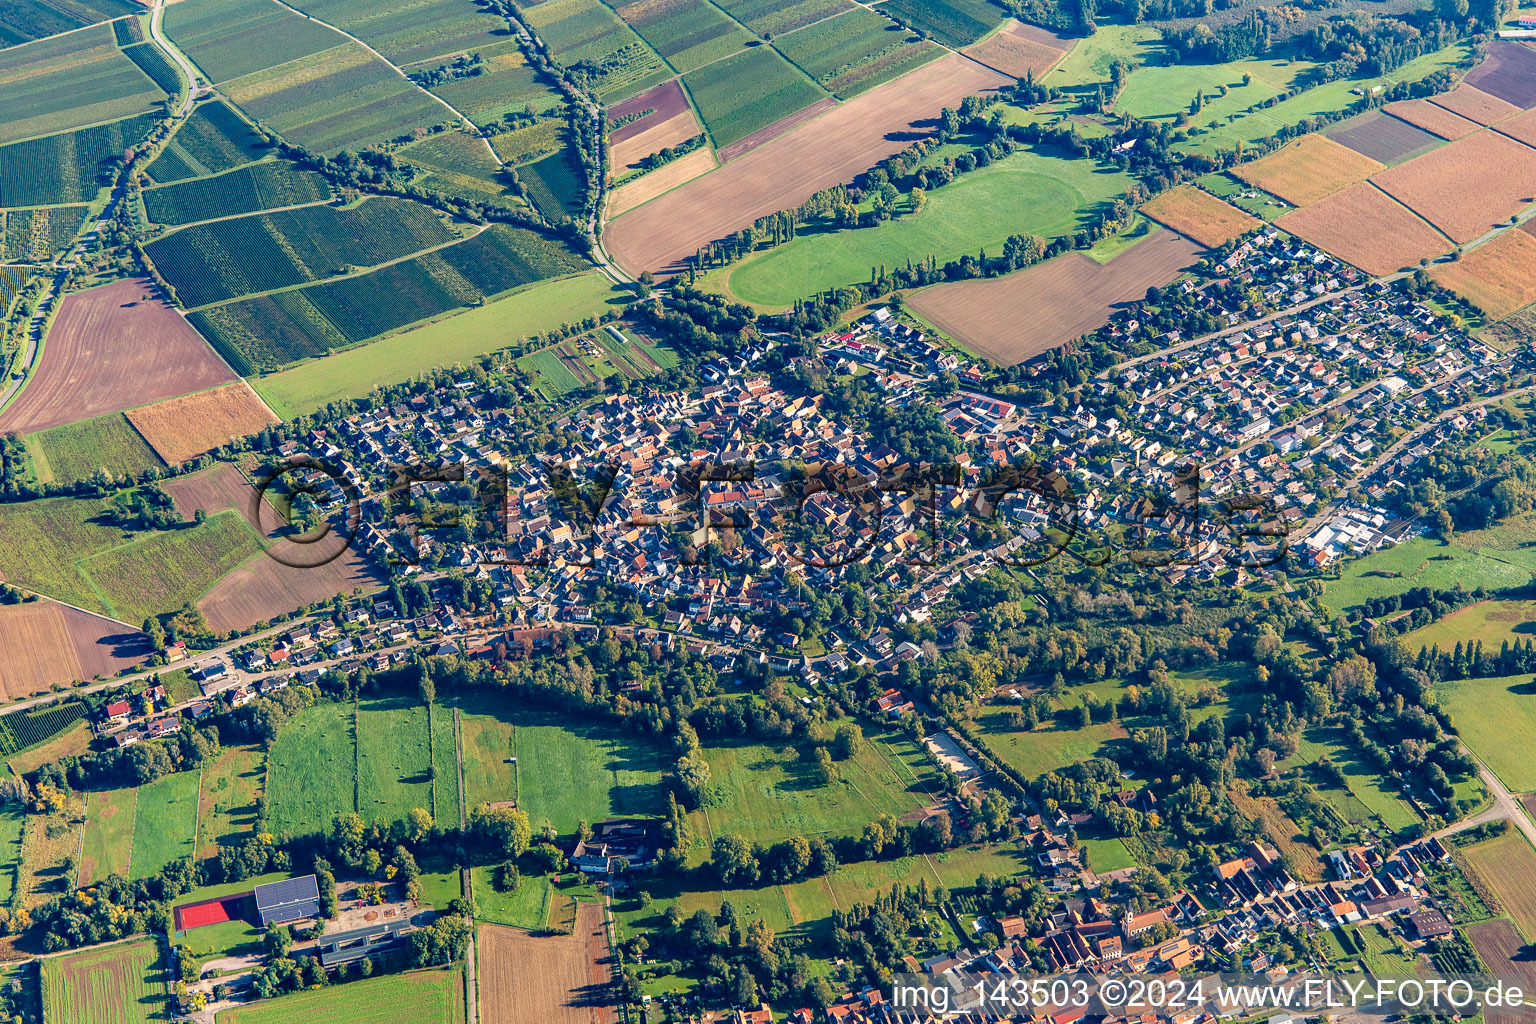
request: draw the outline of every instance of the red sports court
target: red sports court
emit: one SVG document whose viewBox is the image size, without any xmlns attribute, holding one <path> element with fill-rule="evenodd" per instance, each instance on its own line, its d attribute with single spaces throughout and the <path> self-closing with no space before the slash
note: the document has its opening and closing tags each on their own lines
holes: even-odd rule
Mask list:
<svg viewBox="0 0 1536 1024">
<path fill-rule="evenodd" d="M 237 895 L 175 907 L 173 911 L 175 930 L 181 931 L 245 918 L 250 892 Z"/>
</svg>

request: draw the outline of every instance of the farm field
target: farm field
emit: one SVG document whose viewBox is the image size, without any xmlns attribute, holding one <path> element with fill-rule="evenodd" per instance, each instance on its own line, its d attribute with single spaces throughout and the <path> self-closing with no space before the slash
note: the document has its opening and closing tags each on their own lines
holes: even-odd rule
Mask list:
<svg viewBox="0 0 1536 1024">
<path fill-rule="evenodd" d="M 1502 100 L 1468 84 L 1463 84 L 1449 92 L 1436 95 L 1430 98 L 1430 102 L 1481 125 L 1491 125 L 1508 118 L 1519 112 L 1520 107 Z"/>
<path fill-rule="evenodd" d="M 1518 830 L 1512 829 L 1504 835 L 1466 848 L 1464 852 L 1467 863 L 1487 883 L 1522 933 L 1527 936 L 1536 935 L 1536 853 Z"/>
<path fill-rule="evenodd" d="M 45 960 L 41 965 L 44 1014 L 51 1024 L 149 1024 L 163 1013 L 169 997 L 156 941 L 148 941 L 120 944 Z"/>
<path fill-rule="evenodd" d="M 1427 151 L 1441 144 L 1442 140 L 1436 135 L 1403 120 L 1378 111 L 1373 111 L 1326 130 L 1327 137 L 1345 146 L 1366 158 L 1390 165 Z"/>
<path fill-rule="evenodd" d="M 575 926 L 571 935 L 535 937 L 523 931 L 491 925 L 481 926 L 477 931 L 482 1021 L 486 1024 L 517 1024 L 528 1019 L 552 1024 L 609 1024 L 614 1009 L 597 1001 L 593 996 L 607 989 L 611 972 L 601 904 L 581 901 L 577 908 Z"/>
<path fill-rule="evenodd" d="M 1511 733 L 1536 723 L 1536 710 L 1532 710 L 1533 676 L 1510 676 L 1436 683 L 1435 690 L 1440 702 L 1453 716 L 1457 731 L 1473 753 L 1511 789 L 1518 793 L 1536 791 L 1536 768 L 1522 752 L 1507 742 Z"/>
<path fill-rule="evenodd" d="M 409 64 L 468 50 L 478 52 L 487 45 L 493 45 L 501 38 L 497 33 L 505 26 L 503 21 L 466 0 L 420 0 L 386 9 L 350 0 L 304 0 L 294 6 L 312 16 L 357 36 L 382 53 L 387 60 L 398 65 Z"/>
<path fill-rule="evenodd" d="M 834 95 L 847 98 L 941 55 L 942 49 L 925 41 L 871 9 L 859 8 L 776 38 L 772 44 L 785 57 Z"/>
<path fill-rule="evenodd" d="M 780 36 L 817 21 L 823 20 L 853 7 L 851 0 L 725 0 L 717 5 L 755 32 L 767 38 Z"/>
<path fill-rule="evenodd" d="M 536 206 L 552 221 L 557 221 L 563 216 L 574 216 L 582 210 L 585 193 L 585 181 L 575 157 L 563 149 L 517 169 L 516 173 Z"/>
<path fill-rule="evenodd" d="M 0 47 L 8 47 L 73 30 L 86 25 L 138 12 L 141 8 L 128 0 L 76 0 L 68 6 L 47 3 L 43 0 L 13 0 L 0 14 Z"/>
<path fill-rule="evenodd" d="M 1209 248 L 1215 248 L 1259 226 L 1259 219 L 1192 185 L 1183 185 L 1164 193 L 1141 207 L 1143 214 Z"/>
<path fill-rule="evenodd" d="M 1494 129 L 1502 134 L 1507 135 L 1527 145 L 1536 146 L 1536 109 L 1529 110 L 1498 124 Z"/>
<path fill-rule="evenodd" d="M 1488 45 L 1488 58 L 1469 72 L 1464 79 L 1466 83 L 1516 106 L 1524 108 L 1536 107 L 1536 51 L 1515 41 L 1495 40 Z"/>
<path fill-rule="evenodd" d="M 357 810 L 366 820 L 385 823 L 400 820 L 413 808 L 433 810 L 432 750 L 428 724 L 428 709 L 413 698 L 391 697 L 359 700 L 356 713 Z M 312 820 L 311 827 L 325 823 Z"/>
<path fill-rule="evenodd" d="M 1414 212 L 1368 182 L 1362 182 L 1307 208 L 1288 213 L 1273 222 L 1279 227 L 1306 240 L 1376 277 L 1386 275 L 1425 259 L 1444 255 L 1454 247 L 1438 231 Z M 1441 149 L 1417 160 L 1433 158 Z M 1418 161 L 1384 172 L 1389 174 Z"/>
<path fill-rule="evenodd" d="M 182 771 L 167 775 L 138 789 L 131 860 L 132 874 L 135 878 L 150 877 L 176 859 L 193 856 L 196 849 L 197 819 L 201 773 L 197 771 Z"/>
<path fill-rule="evenodd" d="M 565 146 L 565 137 L 568 133 L 568 126 L 562 118 L 546 117 L 506 132 L 500 132 L 490 137 L 488 144 L 497 157 L 504 163 L 516 165 L 532 161 L 559 151 Z M 434 140 L 430 138 L 423 141 L 429 143 Z"/>
<path fill-rule="evenodd" d="M 1454 545 L 1445 545 L 1427 538 L 1415 539 L 1351 562 L 1342 568 L 1341 579 L 1325 582 L 1322 602 L 1333 612 L 1362 605 L 1370 597 L 1383 597 L 1402 594 L 1415 587 L 1428 587 L 1432 589 L 1455 589 L 1460 582 L 1470 589 L 1481 587 L 1493 590 L 1529 584 L 1533 577 L 1532 570 Z"/>
<path fill-rule="evenodd" d="M 1279 197 L 1298 207 L 1304 207 L 1333 195 L 1383 169 L 1382 163 L 1354 151 L 1322 135 L 1310 134 L 1255 162 L 1237 166 L 1232 173 L 1245 182 Z"/>
<path fill-rule="evenodd" d="M 508 191 L 502 179 L 502 168 L 487 142 L 460 131 L 443 131 L 430 136 L 399 151 L 399 157 L 426 173 L 420 181 L 421 186 L 448 196 L 508 206 L 519 205 L 520 201 Z"/>
<path fill-rule="evenodd" d="M 1419 629 L 1405 635 L 1404 640 L 1415 651 L 1422 647 L 1438 646 L 1443 653 L 1450 653 L 1458 643 L 1469 645 L 1481 642 L 1487 651 L 1496 652 L 1502 643 L 1521 644 L 1533 633 L 1528 624 L 1536 619 L 1536 602 L 1529 601 L 1492 599 L 1478 602 L 1455 611 Z"/>
<path fill-rule="evenodd" d="M 1002 29 L 984 41 L 968 48 L 965 52 L 974 59 L 998 71 L 1021 79 L 1033 75 L 1037 80 L 1045 77 L 1046 73 L 1062 59 L 1075 41 L 1061 38 L 1045 29 L 1010 20 Z"/>
<path fill-rule="evenodd" d="M 1466 933 L 1480 957 L 1494 973 L 1503 978 L 1517 979 L 1527 988 L 1536 984 L 1536 971 L 1524 953 L 1525 942 L 1510 922 L 1501 918 L 1477 923 L 1466 929 Z M 1491 1010 L 1484 1016 L 1488 1024 L 1520 1024 L 1525 1011 L 1500 1012 Z"/>
<path fill-rule="evenodd" d="M 1079 251 L 1007 275 L 983 281 L 946 283 L 916 292 L 908 300 L 909 306 L 974 354 L 1010 366 L 1075 338 L 1102 325 L 1120 304 L 1144 298 L 1148 287 L 1163 287 L 1199 260 L 1200 247 L 1172 231 L 1156 231 L 1102 265 Z"/>
<path fill-rule="evenodd" d="M 140 114 L 117 121 L 0 146 L 0 207 L 38 206 L 85 202 L 94 198 L 106 184 L 107 162 L 121 156 L 123 150 L 136 144 L 148 135 L 156 120 L 152 114 Z"/>
<path fill-rule="evenodd" d="M 634 180 L 619 186 L 608 193 L 606 212 L 611 217 L 617 217 L 699 176 L 715 169 L 719 165 L 714 153 L 706 147 L 696 150 Z"/>
<path fill-rule="evenodd" d="M 1411 99 L 1386 105 L 1383 109 L 1386 113 L 1446 140 L 1456 140 L 1479 130 L 1478 124 L 1425 99 Z"/>
<path fill-rule="evenodd" d="M 258 747 L 224 746 L 216 760 L 203 766 L 198 812 L 198 838 L 197 857 L 215 856 L 219 844 L 236 841 L 254 833 L 257 825 L 257 802 L 263 791 L 266 756 Z"/>
<path fill-rule="evenodd" d="M 34 268 L 27 266 L 0 266 L 0 316 L 8 315 L 13 302 L 26 286 L 38 274 Z"/>
<path fill-rule="evenodd" d="M 86 818 L 83 829 L 76 885 L 87 886 L 112 874 L 130 877 L 130 860 L 135 828 L 137 787 L 88 792 L 86 796 Z"/>
<path fill-rule="evenodd" d="M 0 210 L 0 259 L 7 261 L 47 261 L 68 249 L 82 226 L 87 211 L 81 205 L 30 210 Z M 0 301 L 0 308 L 9 306 L 9 301 Z"/>
<path fill-rule="evenodd" d="M 553 56 L 566 68 L 586 60 L 603 68 L 592 84 L 600 100 L 610 102 L 641 92 L 671 77 L 672 73 L 650 47 L 643 43 L 631 28 L 599 0 L 547 0 L 523 10 L 523 16 L 549 48 Z"/>
<path fill-rule="evenodd" d="M 711 768 L 710 803 L 694 815 L 708 823 L 699 834 L 713 836 L 733 833 L 751 842 L 769 843 L 792 835 L 847 834 L 859 831 L 865 823 L 887 813 L 900 818 L 927 805 L 938 792 L 938 779 L 928 770 L 921 778 L 911 775 L 911 758 L 902 759 L 900 769 L 892 757 L 911 745 L 910 739 L 889 737 L 881 745 L 867 739 L 850 759 L 836 763 L 837 778 L 822 786 L 811 777 L 812 767 L 797 748 L 754 743 L 729 744 L 705 743 L 705 757 Z"/>
<path fill-rule="evenodd" d="M 145 172 L 153 182 L 164 184 L 204 175 L 218 174 L 259 159 L 268 151 L 268 145 L 264 137 L 220 99 L 199 104 L 178 129 Z"/>
<path fill-rule="evenodd" d="M 648 92 L 607 109 L 610 125 L 617 119 L 638 114 L 642 115 L 610 131 L 610 163 L 615 176 L 637 165 L 640 160 L 667 147 L 674 146 L 701 133 L 701 128 L 678 81 L 672 80 Z"/>
<path fill-rule="evenodd" d="M 815 191 L 845 180 L 909 144 L 909 140 L 893 140 L 889 135 L 904 132 L 962 98 L 1006 83 L 1004 77 L 960 57 L 946 56 L 892 82 L 872 89 L 727 162 L 723 167 L 674 190 L 611 222 L 604 241 L 609 252 L 626 270 L 670 272 L 697 248 L 761 217 L 802 202 Z"/>
<path fill-rule="evenodd" d="M 323 703 L 296 714 L 279 735 L 268 757 L 267 800 L 267 828 L 275 834 L 288 833 L 299 834 L 328 828 L 334 815 L 355 811 L 357 761 L 353 708 L 347 704 Z"/>
<path fill-rule="evenodd" d="M 1467 243 L 1508 220 L 1525 207 L 1536 192 L 1536 150 L 1490 130 L 1468 136 L 1372 177 L 1374 183 L 1459 243 Z M 1467 167 L 1495 168 L 1493 173 L 1469 175 L 1465 173 Z"/>
<path fill-rule="evenodd" d="M 684 76 L 683 80 L 715 145 L 723 147 L 749 136 L 823 98 L 824 92 L 770 47 L 758 47 L 703 67 Z"/>
<path fill-rule="evenodd" d="M 32 432 L 105 414 L 233 381 L 234 375 L 175 310 L 153 296 L 153 286 L 145 279 L 129 279 L 65 296 L 49 330 L 35 375 L 0 417 L 0 431 Z"/>
<path fill-rule="evenodd" d="M 244 381 L 128 411 L 126 418 L 168 465 L 176 465 L 220 447 L 235 438 L 257 433 L 278 421 L 261 403 Z"/>
<path fill-rule="evenodd" d="M 432 87 L 428 90 L 461 111 L 478 126 L 484 127 L 515 111 L 521 111 L 530 105 L 539 113 L 557 110 L 561 104 L 560 95 L 535 69 L 529 66 L 513 40 L 479 48 L 486 69 L 479 75 L 451 80 Z"/>
<path fill-rule="evenodd" d="M 922 31 L 950 48 L 961 48 L 974 43 L 1001 23 L 1006 15 L 1003 9 L 984 0 L 888 0 L 879 7 L 901 22 Z"/>
<path fill-rule="evenodd" d="M 117 47 L 111 26 L 97 25 L 60 38 L 46 39 L 0 51 L 0 144 L 31 137 L 52 134 L 148 111 L 166 94 Z"/>
<path fill-rule="evenodd" d="M 314 172 L 295 167 L 285 161 L 262 161 L 208 178 L 194 179 L 152 188 L 142 193 L 145 209 L 150 221 L 169 226 L 324 201 L 331 198 L 331 190 L 325 179 Z"/>
<path fill-rule="evenodd" d="M 274 68 L 347 42 L 344 36 L 327 27 L 307 19 L 270 0 L 184 0 L 168 7 L 164 19 L 165 32 L 180 50 L 216 85 L 269 68 Z"/>
<path fill-rule="evenodd" d="M 1506 230 L 1490 242 L 1466 251 L 1459 260 L 1435 265 L 1429 275 L 1435 282 L 1467 299 L 1491 320 L 1501 319 L 1536 301 L 1536 236 L 1521 230 Z"/>
<path fill-rule="evenodd" d="M 281 998 L 227 1009 L 217 1014 L 217 1024 L 306 1024 L 318 1020 L 344 1020 L 349 1024 L 395 1024 L 402 1021 L 431 1021 L 435 1024 L 464 1024 L 463 980 L 461 971 L 456 967 L 351 981 L 347 983 L 295 993 Z"/>
<path fill-rule="evenodd" d="M 374 197 L 349 207 L 316 206 L 260 214 L 186 227 L 148 243 L 144 251 L 175 290 L 179 302 L 188 309 L 246 295 L 315 281 L 346 272 L 350 268 L 374 266 L 453 241 L 455 235 L 438 212 L 424 205 L 391 197 Z"/>
<path fill-rule="evenodd" d="M 454 365 L 504 347 L 508 341 L 544 332 L 565 322 L 582 319 L 624 302 L 629 295 L 595 271 L 540 283 L 462 314 L 349 351 L 339 353 L 261 379 L 254 386 L 275 412 L 284 417 L 311 412 L 341 397 L 361 397 L 380 385 L 402 382 L 433 367 Z"/>
<path fill-rule="evenodd" d="M 741 26 L 705 0 L 636 0 L 619 8 L 619 14 L 676 72 L 686 72 L 741 50 L 755 38 Z"/>
<path fill-rule="evenodd" d="M 591 266 L 561 242 L 527 229 L 498 223 L 452 245 L 363 274 L 198 311 L 190 319 L 237 369 L 273 368 L 393 332 L 412 324 L 534 282 L 583 271 Z"/>
<path fill-rule="evenodd" d="M 1037 150 L 1017 152 L 932 191 L 923 209 L 872 227 L 817 232 L 809 224 L 796 239 L 753 256 L 732 267 L 726 280 L 730 292 L 743 301 L 770 307 L 789 307 L 800 296 L 869 279 L 870 266 L 898 266 L 908 260 L 935 259 L 939 264 L 982 249 L 999 253 L 1010 234 L 1032 234 L 1050 239 L 1075 233 L 1094 215 L 1099 205 L 1123 193 L 1134 181 L 1127 174 L 1099 168 L 1094 162 Z"/>
<path fill-rule="evenodd" d="M 39 483 L 67 484 L 91 478 L 104 471 L 119 479 L 133 479 L 151 470 L 164 468 L 165 464 L 130 424 L 122 413 L 110 413 L 105 416 L 50 428 L 27 436 L 25 440 Z"/>
</svg>

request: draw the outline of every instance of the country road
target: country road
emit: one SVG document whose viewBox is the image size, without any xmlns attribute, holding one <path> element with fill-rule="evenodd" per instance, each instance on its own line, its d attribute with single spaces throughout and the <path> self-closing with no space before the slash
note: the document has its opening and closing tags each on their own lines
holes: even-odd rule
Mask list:
<svg viewBox="0 0 1536 1024">
<path fill-rule="evenodd" d="M 190 62 L 164 35 L 162 27 L 165 0 L 154 0 L 151 10 L 149 30 L 151 38 L 155 44 L 178 65 L 187 83 L 187 89 L 179 108 L 174 115 L 178 120 L 187 116 L 190 112 L 197 93 L 197 74 Z"/>
<path fill-rule="evenodd" d="M 1463 745 L 1462 749 L 1476 762 L 1480 778 L 1493 796 L 1494 802 L 1492 806 L 1477 814 L 1468 817 L 1436 833 L 1436 837 L 1445 837 L 1485 823 L 1501 819 L 1508 819 L 1525 837 L 1532 847 L 1536 849 L 1536 824 L 1525 811 L 1517 796 L 1510 792 L 1491 770 Z"/>
</svg>

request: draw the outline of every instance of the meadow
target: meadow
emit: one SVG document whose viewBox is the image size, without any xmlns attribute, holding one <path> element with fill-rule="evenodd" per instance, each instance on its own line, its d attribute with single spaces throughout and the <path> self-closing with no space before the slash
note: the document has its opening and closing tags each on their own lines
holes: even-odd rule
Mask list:
<svg viewBox="0 0 1536 1024">
<path fill-rule="evenodd" d="M 1531 735 L 1526 730 L 1536 726 L 1536 709 L 1531 698 L 1536 692 L 1535 677 L 1523 675 L 1435 683 L 1434 691 L 1440 705 L 1451 714 L 1457 732 L 1466 745 L 1509 788 L 1517 793 L 1536 791 L 1536 767 L 1520 744 L 1511 742 L 1511 737 Z"/>
<path fill-rule="evenodd" d="M 682 78 L 716 147 L 725 147 L 823 98 L 823 91 L 770 47 L 758 47 L 695 70 Z"/>
<path fill-rule="evenodd" d="M 217 758 L 203 767 L 198 813 L 198 855 L 203 857 L 216 855 L 218 845 L 241 840 L 257 831 L 257 803 L 262 794 L 266 771 L 266 754 L 257 747 L 225 746 Z"/>
<path fill-rule="evenodd" d="M 899 818 L 928 804 L 939 792 L 938 779 L 927 765 L 892 753 L 911 749 L 910 739 L 893 734 L 879 741 L 865 740 L 850 759 L 835 763 L 837 778 L 823 786 L 813 776 L 813 765 L 801 759 L 801 749 L 794 746 L 777 747 L 756 743 L 705 743 L 705 758 L 712 770 L 707 805 L 695 815 L 704 819 L 703 835 L 736 834 L 750 841 L 768 843 L 791 835 L 846 834 L 859 831 L 865 823 L 887 813 Z"/>
<path fill-rule="evenodd" d="M 1343 791 L 1325 775 L 1318 771 L 1309 772 L 1307 780 L 1318 787 L 1320 793 L 1347 821 L 1359 824 L 1374 818 L 1393 831 L 1414 826 L 1421 818 L 1402 797 L 1395 782 L 1376 771 L 1352 746 L 1341 729 L 1326 727 L 1314 727 L 1303 734 L 1297 754 L 1284 765 L 1313 765 L 1324 756 L 1342 771 L 1347 789 Z"/>
<path fill-rule="evenodd" d="M 183 228 L 150 243 L 144 250 L 176 292 L 178 301 L 187 308 L 225 301 L 248 294 L 292 286 L 347 272 L 350 268 L 373 266 L 452 241 L 455 236 L 437 212 L 421 204 L 390 197 L 374 197 L 349 207 L 316 206 L 241 217 Z"/>
<path fill-rule="evenodd" d="M 384 697 L 358 701 L 356 713 L 357 810 L 367 821 L 390 822 L 402 819 L 414 808 L 433 811 L 432 749 L 428 726 L 428 710 L 413 697 Z"/>
<path fill-rule="evenodd" d="M 1521 644 L 1536 635 L 1531 623 L 1536 620 L 1536 602 L 1521 600 L 1495 600 L 1480 601 L 1460 609 L 1404 636 L 1404 641 L 1413 650 L 1436 646 L 1443 652 L 1450 653 L 1459 644 L 1467 646 L 1481 642 L 1487 652 L 1495 654 L 1503 643 Z"/>
<path fill-rule="evenodd" d="M 379 386 L 402 382 L 433 368 L 461 364 L 506 346 L 508 342 L 541 333 L 566 323 L 597 315 L 625 302 L 630 295 L 595 271 L 540 283 L 448 319 L 253 381 L 255 389 L 279 415 L 288 416 L 312 412 L 337 399 L 363 396 Z"/>
<path fill-rule="evenodd" d="M 529 380 L 532 385 L 551 397 L 556 397 L 578 389 L 582 383 L 560 357 L 556 348 L 549 348 L 518 358 L 514 364 Z"/>
<path fill-rule="evenodd" d="M 365 979 L 291 994 L 282 998 L 233 1007 L 218 1014 L 218 1024 L 307 1024 L 319 1020 L 344 1020 L 349 1024 L 395 1024 L 402 1021 L 431 1021 L 435 1024 L 464 1024 L 463 978 L 458 967 Z"/>
<path fill-rule="evenodd" d="M 872 266 L 894 267 L 931 257 L 941 263 L 984 249 L 996 255 L 1011 234 L 1032 234 L 1052 238 L 1074 233 L 1087 222 L 1098 205 L 1124 192 L 1134 179 L 1118 171 L 1102 169 L 1094 161 L 1039 151 L 1022 151 L 967 174 L 930 193 L 922 210 L 873 227 L 823 231 L 808 225 L 796 239 L 755 255 L 732 268 L 726 280 L 730 293 L 742 301 L 774 308 L 787 307 L 803 295 L 868 279 Z"/>
<path fill-rule="evenodd" d="M 25 815 L 19 807 L 6 807 L 0 814 L 0 896 L 8 902 L 14 896 L 18 884 L 21 862 L 22 840 L 25 824 Z"/>
<path fill-rule="evenodd" d="M 247 165 L 213 177 L 196 179 L 149 189 L 143 193 L 145 212 L 152 222 L 170 226 L 328 200 L 332 196 L 327 180 L 312 171 L 297 168 L 285 161 L 266 161 Z"/>
<path fill-rule="evenodd" d="M 135 479 L 147 471 L 163 468 L 165 464 L 128 422 L 121 412 L 56 427 L 24 436 L 39 484 L 56 483 L 64 485 L 91 478 L 104 471 L 119 479 Z"/>
<path fill-rule="evenodd" d="M 193 856 L 196 850 L 197 819 L 201 773 L 197 771 L 184 771 L 170 774 L 139 788 L 135 811 L 134 833 L 131 860 L 132 878 L 152 877 L 175 859 Z"/>
<path fill-rule="evenodd" d="M 1126 738 L 1126 730 L 1116 722 L 1097 723 L 1084 728 L 1066 729 L 1054 720 L 1043 722 L 1035 730 L 1017 731 L 1009 728 L 1005 722 L 1009 706 L 1002 704 L 983 705 L 976 719 L 976 729 L 993 755 L 1029 779 L 1101 755 L 1106 746 Z"/>
<path fill-rule="evenodd" d="M 1322 601 L 1333 613 L 1359 606 L 1369 598 L 1399 595 L 1418 587 L 1452 591 L 1462 584 L 1469 589 L 1483 588 L 1494 590 L 1520 586 L 1532 581 L 1533 570 L 1508 559 L 1510 554 L 1487 551 L 1469 551 L 1457 544 L 1448 545 L 1430 538 L 1417 538 L 1349 562 L 1341 568 L 1339 578 L 1325 582 Z"/>
<path fill-rule="evenodd" d="M 87 886 L 112 874 L 129 877 L 136 819 L 137 787 L 120 788 L 86 793 L 86 818 L 83 828 L 77 870 L 76 885 Z"/>
<path fill-rule="evenodd" d="M 498 714 L 512 724 L 511 748 L 517 760 L 514 770 L 518 806 L 527 813 L 535 829 L 549 820 L 562 835 L 574 832 L 581 820 L 591 824 L 618 815 L 658 815 L 666 809 L 661 774 L 667 762 L 660 751 L 642 739 L 592 721 L 572 721 L 568 715 L 520 709 Z"/>
<path fill-rule="evenodd" d="M 589 265 L 563 244 L 527 229 L 497 224 L 455 244 L 367 273 L 197 311 L 189 319 L 237 367 L 271 369 L 380 336 L 537 281 L 585 270 Z"/>
<path fill-rule="evenodd" d="M 494 885 L 494 868 L 478 867 L 472 870 L 477 920 L 532 930 L 543 928 L 548 920 L 554 896 L 554 890 L 547 875 L 523 875 L 518 888 L 510 892 L 499 891 Z"/>
<path fill-rule="evenodd" d="M 44 960 L 41 967 L 44 1016 L 52 1024 L 147 1024 L 164 1016 L 168 999 L 167 985 L 158 946 L 154 940 L 114 945 Z"/>
<path fill-rule="evenodd" d="M 357 761 L 353 710 L 350 705 L 326 702 L 300 712 L 289 721 L 273 745 L 268 760 L 266 829 L 276 834 L 300 834 L 327 828 L 334 815 L 355 811 Z"/>
<path fill-rule="evenodd" d="M 35 138 L 0 146 L 0 207 L 38 206 L 84 202 L 93 199 L 105 184 L 104 178 L 107 162 L 145 138 L 157 120 L 151 113 L 135 116 L 74 131 Z"/>
</svg>

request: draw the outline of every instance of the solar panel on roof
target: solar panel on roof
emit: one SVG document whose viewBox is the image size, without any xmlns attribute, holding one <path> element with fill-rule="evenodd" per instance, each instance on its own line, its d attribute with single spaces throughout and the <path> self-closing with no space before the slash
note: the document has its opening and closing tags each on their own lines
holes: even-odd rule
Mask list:
<svg viewBox="0 0 1536 1024">
<path fill-rule="evenodd" d="M 282 880 L 257 886 L 254 891 L 258 910 L 264 910 L 304 900 L 318 900 L 319 895 L 316 877 L 311 874 L 302 877 Z"/>
</svg>

